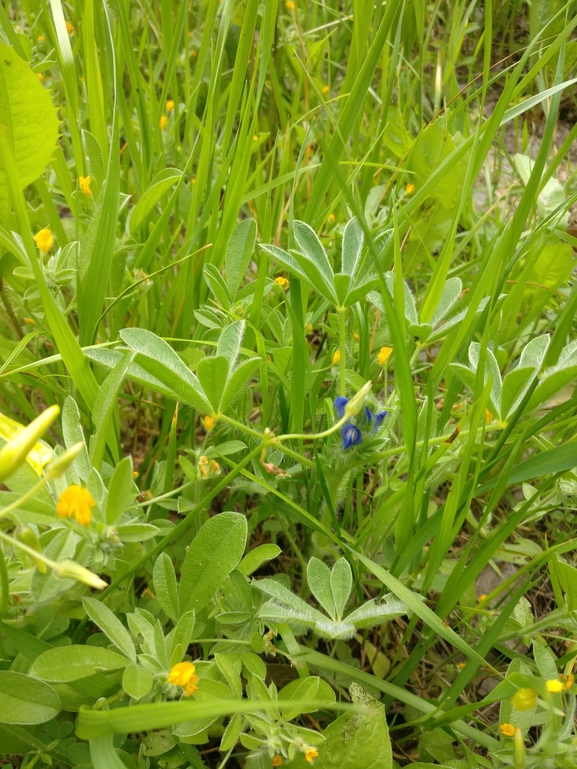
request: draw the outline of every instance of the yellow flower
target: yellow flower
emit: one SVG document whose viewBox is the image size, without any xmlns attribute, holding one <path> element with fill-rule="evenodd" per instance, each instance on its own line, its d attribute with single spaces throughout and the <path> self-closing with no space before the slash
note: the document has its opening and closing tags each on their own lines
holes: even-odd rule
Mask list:
<svg viewBox="0 0 577 769">
<path fill-rule="evenodd" d="M 295 3 L 291 0 L 287 0 L 287 1 L 285 4 L 286 8 L 290 11 L 294 11 L 296 6 L 295 7 Z"/>
<path fill-rule="evenodd" d="M 168 123 L 168 119 L 166 115 L 162 115 L 160 119 L 160 126 L 161 130 L 165 130 Z"/>
<path fill-rule="evenodd" d="M 487 598 L 487 594 L 481 594 L 479 597 L 479 602 L 482 602 L 486 600 Z"/>
<path fill-rule="evenodd" d="M 336 365 L 340 363 L 341 354 L 340 356 L 340 350 L 337 349 L 333 354 L 332 359 L 332 365 Z"/>
<path fill-rule="evenodd" d="M 272 766 L 275 767 L 280 766 L 283 764 L 283 760 L 281 756 L 279 755 L 275 755 L 272 759 Z"/>
<path fill-rule="evenodd" d="M 527 687 L 521 687 L 512 698 L 512 703 L 514 708 L 519 711 L 523 711 L 531 709 L 536 705 L 538 694 L 533 688 Z"/>
<path fill-rule="evenodd" d="M 561 675 L 561 679 L 563 680 L 565 689 L 569 689 L 573 684 L 575 679 L 573 674 L 569 674 L 568 676 Z"/>
<path fill-rule="evenodd" d="M 88 526 L 92 519 L 91 507 L 96 506 L 96 502 L 88 490 L 73 483 L 61 494 L 57 504 L 58 518 L 70 518 L 74 517 L 79 524 L 83 526 Z"/>
<path fill-rule="evenodd" d="M 14 420 L 0 413 L 0 435 L 7 443 L 0 451 L 0 481 L 8 477 L 26 460 L 41 477 L 43 467 L 53 459 L 53 451 L 39 441 L 59 413 L 58 406 L 51 406 L 26 427 Z"/>
<path fill-rule="evenodd" d="M 512 737 L 515 733 L 515 728 L 512 724 L 508 723 L 507 723 L 500 724 L 500 728 L 501 732 L 504 736 Z"/>
<path fill-rule="evenodd" d="M 558 693 L 562 691 L 564 687 L 564 685 L 560 680 L 556 679 L 551 679 L 546 681 L 546 687 L 548 692 L 553 693 Z"/>
<path fill-rule="evenodd" d="M 174 110 L 175 104 L 176 103 L 172 100 L 168 100 L 166 103 L 165 108 L 167 112 Z"/>
<path fill-rule="evenodd" d="M 39 250 L 45 255 L 51 248 L 53 244 L 53 237 L 51 232 L 49 228 L 44 228 L 34 235 L 34 240 Z"/>
<path fill-rule="evenodd" d="M 209 469 L 211 474 L 215 475 L 220 474 L 221 470 L 220 466 L 216 460 L 211 460 Z"/>
<path fill-rule="evenodd" d="M 329 92 L 330 89 L 328 85 L 329 84 L 325 84 L 322 89 L 322 94 L 325 95 Z"/>
<path fill-rule="evenodd" d="M 318 751 L 314 748 L 308 748 L 305 752 L 305 758 L 307 762 L 312 763 L 314 759 L 318 756 Z"/>
<path fill-rule="evenodd" d="M 91 180 L 91 176 L 79 176 L 79 186 L 81 190 L 86 197 L 90 197 L 92 194 L 90 187 Z"/>
<path fill-rule="evenodd" d="M 353 335 L 353 339 L 358 342 L 359 340 L 360 342 L 360 335 L 358 333 L 354 332 Z"/>
<path fill-rule="evenodd" d="M 289 280 L 284 277 L 279 275 L 275 278 L 274 283 L 278 286 L 284 289 L 288 288 L 289 286 Z"/>
<path fill-rule="evenodd" d="M 381 365 L 385 365 L 385 364 L 392 353 L 393 349 L 386 346 L 381 348 L 377 356 L 378 363 Z"/>
<path fill-rule="evenodd" d="M 73 34 L 74 30 L 73 26 L 70 22 L 66 21 L 65 22 L 67 31 L 69 35 L 69 36 Z"/>
<path fill-rule="evenodd" d="M 328 219 L 330 223 L 334 223 L 336 218 L 334 213 L 330 213 L 328 217 Z"/>
<path fill-rule="evenodd" d="M 209 462 L 208 458 L 203 454 L 199 459 L 198 464 L 198 468 L 203 478 L 206 478 L 208 474 Z"/>
<path fill-rule="evenodd" d="M 207 415 L 204 419 L 204 426 L 206 430 L 207 431 L 211 431 L 214 427 L 215 423 L 215 419 L 213 416 Z"/>
<path fill-rule="evenodd" d="M 192 57 L 195 58 L 197 57 L 198 53 L 196 49 L 192 49 L 191 54 Z"/>
<path fill-rule="evenodd" d="M 305 332 L 307 335 L 311 335 L 313 332 L 313 328 L 312 323 L 308 323 L 306 327 Z"/>
<path fill-rule="evenodd" d="M 168 676 L 168 682 L 176 686 L 184 687 L 184 696 L 189 696 L 195 692 L 198 688 L 196 685 L 199 679 L 195 674 L 195 665 L 189 662 L 181 662 L 172 667 Z"/>
<path fill-rule="evenodd" d="M 413 183 L 410 183 L 406 185 L 405 189 L 405 193 L 408 195 L 412 195 L 415 191 L 416 187 Z"/>
<path fill-rule="evenodd" d="M 40 43 L 44 42 L 45 40 L 45 36 L 43 35 L 39 35 L 37 38 L 37 42 Z"/>
<path fill-rule="evenodd" d="M 486 424 L 490 424 L 493 420 L 493 416 L 491 412 L 489 410 L 485 410 L 485 420 Z"/>
<path fill-rule="evenodd" d="M 38 73 L 38 78 L 41 83 L 44 82 L 44 75 L 42 73 Z"/>
</svg>

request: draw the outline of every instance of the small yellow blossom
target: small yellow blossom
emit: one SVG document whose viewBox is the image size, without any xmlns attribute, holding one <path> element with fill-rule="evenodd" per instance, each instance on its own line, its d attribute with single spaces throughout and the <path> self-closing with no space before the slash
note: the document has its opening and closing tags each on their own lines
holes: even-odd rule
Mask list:
<svg viewBox="0 0 577 769">
<path fill-rule="evenodd" d="M 412 195 L 415 191 L 416 187 L 413 183 L 410 183 L 406 185 L 405 189 L 405 193 L 408 195 Z"/>
<path fill-rule="evenodd" d="M 360 342 L 360 335 L 356 332 L 354 332 L 353 335 L 353 339 L 358 342 L 359 340 Z"/>
<path fill-rule="evenodd" d="M 204 426 L 207 431 L 211 431 L 214 427 L 215 423 L 215 419 L 213 416 L 207 415 L 204 419 Z"/>
<path fill-rule="evenodd" d="M 195 185 L 196 183 L 196 178 L 194 177 L 192 177 L 190 181 L 191 185 Z"/>
<path fill-rule="evenodd" d="M 286 8 L 290 11 L 294 11 L 296 6 L 295 7 L 295 3 L 291 0 L 287 0 L 287 1 L 285 4 Z"/>
<path fill-rule="evenodd" d="M 508 723 L 504 723 L 500 725 L 499 729 L 500 727 L 501 733 L 505 736 L 510 737 L 514 736 L 515 732 L 515 728 L 512 724 Z"/>
<path fill-rule="evenodd" d="M 209 465 L 209 459 L 203 454 L 199 459 L 198 464 L 198 468 L 203 478 L 207 478 Z"/>
<path fill-rule="evenodd" d="M 564 687 L 564 685 L 560 680 L 556 679 L 551 679 L 546 681 L 546 687 L 548 692 L 553 693 L 558 693 L 562 691 Z"/>
<path fill-rule="evenodd" d="M 52 247 L 53 243 L 53 237 L 51 232 L 49 228 L 44 228 L 34 235 L 34 240 L 39 250 L 45 255 Z"/>
<path fill-rule="evenodd" d="M 166 103 L 165 108 L 167 112 L 174 110 L 175 104 L 174 100 L 168 100 Z"/>
<path fill-rule="evenodd" d="M 538 696 L 537 692 L 532 687 L 521 687 L 512 698 L 512 703 L 514 708 L 519 711 L 524 711 L 529 710 L 536 705 Z"/>
<path fill-rule="evenodd" d="M 34 319 L 28 317 L 24 317 L 23 319 L 25 323 L 33 325 L 35 323 Z"/>
<path fill-rule="evenodd" d="M 313 332 L 313 328 L 312 323 L 308 323 L 310 324 L 307 324 L 305 331 L 307 335 L 311 335 Z"/>
<path fill-rule="evenodd" d="M 195 665 L 189 662 L 181 662 L 172 667 L 168 676 L 168 682 L 176 686 L 184 687 L 184 696 L 189 696 L 195 692 L 198 688 L 196 685 L 199 679 L 195 674 Z"/>
<path fill-rule="evenodd" d="M 485 420 L 486 424 L 490 424 L 493 420 L 493 416 L 491 412 L 489 410 L 485 410 Z"/>
<path fill-rule="evenodd" d="M 215 461 L 217 460 L 211 460 L 210 465 L 210 473 L 215 475 L 220 473 L 221 471 L 220 465 Z"/>
<path fill-rule="evenodd" d="M 91 508 L 96 506 L 96 502 L 88 490 L 76 484 L 72 484 L 61 494 L 57 504 L 58 518 L 70 518 L 74 517 L 79 524 L 83 526 L 88 526 L 92 519 L 92 515 Z"/>
<path fill-rule="evenodd" d="M 457 663 L 457 667 L 460 671 L 461 670 L 465 667 L 465 663 L 461 662 Z"/>
<path fill-rule="evenodd" d="M 393 349 L 391 347 L 383 346 L 377 355 L 378 364 L 382 365 L 386 365 L 385 364 L 392 353 Z"/>
<path fill-rule="evenodd" d="M 275 755 L 272 759 L 272 766 L 275 767 L 280 766 L 283 764 L 283 760 L 281 756 L 279 755 Z"/>
<path fill-rule="evenodd" d="M 328 84 L 325 84 L 322 89 L 322 94 L 325 95 L 329 92 L 330 88 Z"/>
<path fill-rule="evenodd" d="M 485 594 L 481 594 L 479 597 L 479 602 L 482 602 L 486 600 L 488 596 Z"/>
<path fill-rule="evenodd" d="M 161 130 L 165 130 L 168 123 L 168 119 L 166 115 L 162 115 L 160 119 L 160 126 Z"/>
<path fill-rule="evenodd" d="M 328 219 L 330 223 L 334 223 L 336 218 L 334 213 L 330 213 L 328 217 Z"/>
<path fill-rule="evenodd" d="M 73 26 L 70 22 L 66 21 L 65 22 L 67 31 L 69 36 L 73 34 L 74 30 Z"/>
<path fill-rule="evenodd" d="M 92 192 L 90 187 L 91 181 L 91 177 L 89 176 L 83 177 L 85 176 L 79 176 L 79 186 L 81 190 L 86 197 L 92 197 Z"/>
<path fill-rule="evenodd" d="M 43 43 L 45 40 L 45 36 L 43 35 L 39 35 L 37 38 L 37 42 L 39 43 Z"/>
<path fill-rule="evenodd" d="M 312 763 L 314 759 L 318 756 L 318 751 L 314 748 L 308 748 L 305 752 L 305 758 L 307 762 Z"/>
<path fill-rule="evenodd" d="M 339 364 L 340 362 L 341 357 L 340 350 L 337 349 L 333 354 L 332 359 L 332 364 L 335 365 Z"/>
<path fill-rule="evenodd" d="M 561 674 L 561 679 L 564 683 L 564 689 L 568 689 L 573 685 L 575 678 L 573 674 L 569 674 L 568 676 L 562 675 Z"/>
<path fill-rule="evenodd" d="M 276 285 L 284 289 L 288 288 L 289 286 L 289 280 L 282 276 L 277 276 L 274 281 L 275 285 Z"/>
<path fill-rule="evenodd" d="M 42 73 L 38 73 L 38 78 L 41 83 L 44 82 L 44 75 Z"/>
</svg>

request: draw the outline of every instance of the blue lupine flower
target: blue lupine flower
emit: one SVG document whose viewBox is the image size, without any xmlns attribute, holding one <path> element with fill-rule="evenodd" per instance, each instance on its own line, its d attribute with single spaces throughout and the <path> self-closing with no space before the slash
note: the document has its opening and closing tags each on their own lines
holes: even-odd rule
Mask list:
<svg viewBox="0 0 577 769">
<path fill-rule="evenodd" d="M 341 432 L 344 450 L 360 444 L 362 441 L 363 435 L 360 428 L 349 420 L 341 429 Z M 384 419 L 387 414 L 385 410 L 373 414 L 369 408 L 367 406 L 361 416 L 362 424 L 371 428 L 373 433 L 377 432 Z M 345 409 L 348 399 L 343 396 L 338 396 L 333 403 L 338 416 L 341 420 L 345 414 Z"/>
<path fill-rule="evenodd" d="M 346 424 L 341 428 L 341 432 L 343 444 L 343 449 L 345 450 L 353 446 L 358 445 L 362 442 L 362 434 L 359 428 L 352 424 Z"/>
</svg>

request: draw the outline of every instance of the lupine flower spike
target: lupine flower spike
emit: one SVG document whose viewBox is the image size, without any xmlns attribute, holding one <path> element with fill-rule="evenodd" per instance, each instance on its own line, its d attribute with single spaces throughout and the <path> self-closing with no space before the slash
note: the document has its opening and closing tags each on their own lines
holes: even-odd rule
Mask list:
<svg viewBox="0 0 577 769">
<path fill-rule="evenodd" d="M 355 424 L 349 422 L 341 428 L 343 451 L 362 443 L 363 434 L 360 428 Z M 367 406 L 361 416 L 361 426 L 372 428 L 373 433 L 377 432 L 385 417 L 387 412 L 383 411 L 373 414 Z M 340 420 L 345 416 L 348 399 L 343 396 L 338 396 L 334 402 L 334 407 Z"/>
</svg>

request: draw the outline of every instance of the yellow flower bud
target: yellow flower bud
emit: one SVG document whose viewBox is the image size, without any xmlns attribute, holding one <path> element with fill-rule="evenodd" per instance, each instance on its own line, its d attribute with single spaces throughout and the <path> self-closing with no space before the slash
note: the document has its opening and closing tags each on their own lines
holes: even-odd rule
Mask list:
<svg viewBox="0 0 577 769">
<path fill-rule="evenodd" d="M 167 112 L 174 110 L 175 104 L 176 103 L 172 100 L 168 100 L 166 103 L 165 108 Z"/>
<path fill-rule="evenodd" d="M 66 21 L 65 22 L 66 28 L 69 36 L 73 34 L 74 30 L 73 26 L 70 22 Z"/>
<path fill-rule="evenodd" d="M 325 95 L 329 92 L 330 88 L 329 88 L 328 84 L 325 84 L 322 89 L 322 94 Z"/>
<path fill-rule="evenodd" d="M 525 769 L 526 765 L 526 754 L 522 731 L 519 727 L 516 727 L 514 736 L 513 755 L 513 764 L 516 769 Z"/>
<path fill-rule="evenodd" d="M 49 228 L 44 228 L 37 233 L 34 237 L 35 242 L 39 250 L 45 255 L 52 247 L 53 243 L 53 236 Z"/>
<path fill-rule="evenodd" d="M 546 687 L 548 692 L 553 693 L 558 693 L 562 691 L 564 687 L 564 685 L 560 680 L 556 679 L 546 680 Z"/>
<path fill-rule="evenodd" d="M 168 119 L 166 115 L 162 115 L 160 119 L 160 126 L 161 130 L 165 130 L 168 124 Z"/>
<path fill-rule="evenodd" d="M 504 736 L 510 737 L 514 736 L 515 732 L 515 728 L 512 724 L 508 723 L 502 723 L 504 724 L 500 724 L 500 728 L 501 732 Z"/>
<path fill-rule="evenodd" d="M 306 749 L 305 754 L 305 758 L 307 762 L 312 763 L 314 759 L 318 756 L 318 751 L 314 748 L 310 747 Z"/>
<path fill-rule="evenodd" d="M 378 364 L 382 365 L 386 365 L 385 364 L 392 353 L 393 349 L 391 347 L 383 346 L 377 355 Z"/>
<path fill-rule="evenodd" d="M 412 195 L 415 191 L 416 188 L 414 183 L 410 183 L 406 185 L 405 189 L 405 193 L 408 195 Z"/>
<path fill-rule="evenodd" d="M 275 755 L 272 759 L 272 766 L 275 767 L 281 766 L 283 764 L 283 760 L 281 756 L 279 755 Z"/>
<path fill-rule="evenodd" d="M 44 82 L 44 75 L 42 73 L 38 73 L 38 78 L 41 83 Z"/>
<path fill-rule="evenodd" d="M 288 288 L 289 286 L 289 280 L 282 276 L 277 276 L 274 281 L 275 285 L 276 285 L 284 289 Z"/>
<path fill-rule="evenodd" d="M 91 197 L 92 193 L 90 188 L 91 178 L 90 176 L 79 176 L 79 187 L 80 189 L 86 197 Z"/>
<path fill-rule="evenodd" d="M 345 406 L 345 416 L 349 418 L 357 414 L 361 409 L 367 395 L 370 391 L 372 387 L 372 382 L 368 380 L 359 391 L 349 400 Z"/>
<path fill-rule="evenodd" d="M 216 419 L 212 416 L 208 415 L 204 418 L 204 426 L 206 431 L 210 431 L 214 429 Z"/>
<path fill-rule="evenodd" d="M 84 567 L 71 560 L 65 560 L 53 564 L 53 569 L 56 575 L 61 578 L 71 578 L 97 589 L 103 589 L 107 587 L 107 583 L 95 574 Z"/>
<path fill-rule="evenodd" d="M 294 11 L 296 6 L 295 7 L 295 3 L 291 0 L 287 0 L 287 1 L 285 4 L 286 8 L 290 11 Z"/>
<path fill-rule="evenodd" d="M 21 429 L 0 451 L 0 482 L 12 475 L 26 459 L 33 450 L 42 455 L 44 460 L 39 469 L 50 460 L 52 455 L 49 449 L 45 449 L 38 441 L 44 434 L 60 412 L 59 406 L 51 406 L 26 427 Z M 35 469 L 40 473 L 36 465 Z M 3 418 L 3 422 L 8 418 Z"/>
<path fill-rule="evenodd" d="M 335 365 L 339 364 L 340 362 L 341 357 L 340 350 L 337 349 L 333 354 L 332 359 L 332 364 Z"/>
<path fill-rule="evenodd" d="M 524 711 L 529 710 L 535 706 L 537 702 L 538 694 L 533 688 L 527 687 L 521 687 L 512 698 L 512 703 L 514 708 L 519 711 Z"/>
<path fill-rule="evenodd" d="M 45 476 L 49 479 L 53 479 L 61 477 L 71 465 L 74 460 L 82 451 L 84 447 L 84 442 L 78 442 L 60 456 L 48 464 L 45 470 Z"/>
</svg>

